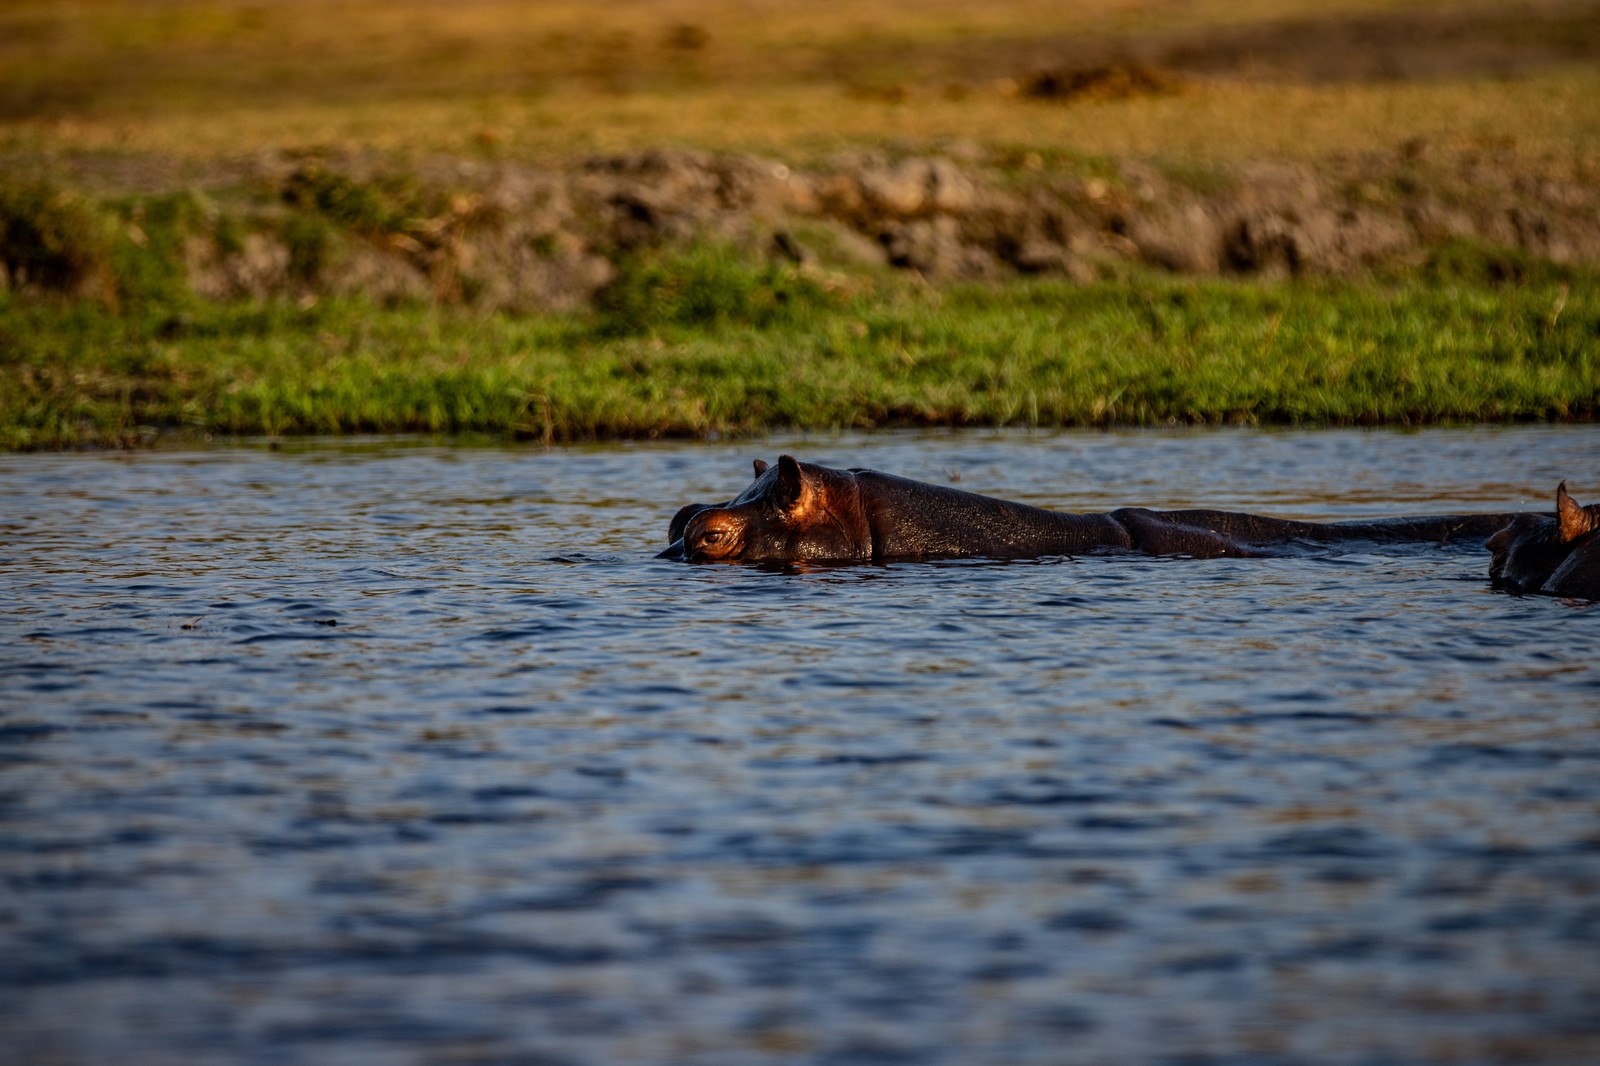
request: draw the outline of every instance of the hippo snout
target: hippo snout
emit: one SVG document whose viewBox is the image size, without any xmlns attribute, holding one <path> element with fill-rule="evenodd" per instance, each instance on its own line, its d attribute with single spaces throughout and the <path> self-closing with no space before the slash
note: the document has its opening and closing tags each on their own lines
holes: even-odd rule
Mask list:
<svg viewBox="0 0 1600 1066">
<path fill-rule="evenodd" d="M 672 522 L 669 532 L 670 544 L 655 558 L 695 562 L 708 561 L 725 561 L 737 558 L 742 550 L 744 538 L 744 522 L 741 516 L 726 508 L 696 504 L 681 509 Z"/>
<path fill-rule="evenodd" d="M 711 509 L 712 505 L 693 503 L 683 507 L 675 514 L 670 523 L 668 536 L 669 546 L 654 557 L 659 559 L 682 560 L 688 558 L 685 546 L 685 533 L 691 519 L 703 511 Z"/>
</svg>

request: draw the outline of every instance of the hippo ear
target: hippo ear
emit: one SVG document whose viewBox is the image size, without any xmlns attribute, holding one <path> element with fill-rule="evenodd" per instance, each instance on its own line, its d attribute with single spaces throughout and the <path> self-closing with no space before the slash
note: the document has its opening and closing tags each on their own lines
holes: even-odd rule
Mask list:
<svg viewBox="0 0 1600 1066">
<path fill-rule="evenodd" d="M 1600 527 L 1600 517 L 1580 505 L 1567 493 L 1565 480 L 1557 488 L 1557 512 L 1559 540 L 1563 543 L 1569 542 Z"/>
<path fill-rule="evenodd" d="M 801 497 L 804 478 L 798 461 L 788 455 L 780 455 L 778 462 L 778 475 L 776 485 L 777 496 L 784 505 L 794 504 Z"/>
<path fill-rule="evenodd" d="M 763 459 L 758 458 L 753 461 L 754 473 L 757 478 L 763 475 L 769 468 L 769 464 Z"/>
</svg>

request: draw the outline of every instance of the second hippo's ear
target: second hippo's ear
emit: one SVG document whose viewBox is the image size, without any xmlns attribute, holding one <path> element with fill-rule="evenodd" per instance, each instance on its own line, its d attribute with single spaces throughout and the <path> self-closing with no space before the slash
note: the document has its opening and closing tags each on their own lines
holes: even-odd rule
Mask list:
<svg viewBox="0 0 1600 1066">
<path fill-rule="evenodd" d="M 797 502 L 801 496 L 804 478 L 798 461 L 788 455 L 780 455 L 778 462 L 777 493 L 782 503 L 788 505 Z"/>
<path fill-rule="evenodd" d="M 1557 488 L 1557 514 L 1559 539 L 1563 543 L 1569 542 L 1600 527 L 1600 516 L 1581 506 L 1567 493 L 1565 480 Z"/>
<path fill-rule="evenodd" d="M 757 478 L 763 475 L 769 468 L 769 464 L 763 459 L 758 458 L 753 461 L 754 473 Z"/>
</svg>

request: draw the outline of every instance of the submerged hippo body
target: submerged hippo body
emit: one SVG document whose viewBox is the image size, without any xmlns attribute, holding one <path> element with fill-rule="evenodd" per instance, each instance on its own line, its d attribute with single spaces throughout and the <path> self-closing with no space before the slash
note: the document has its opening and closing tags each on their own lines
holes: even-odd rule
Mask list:
<svg viewBox="0 0 1600 1066">
<path fill-rule="evenodd" d="M 1355 541 L 1439 543 L 1481 540 L 1512 522 L 1514 515 L 1457 515 L 1327 524 L 1285 520 L 1233 512 L 1205 510 L 1156 511 L 1130 507 L 1103 514 L 1060 513 L 864 469 L 836 470 L 782 456 L 775 467 L 756 460 L 756 479 L 742 494 L 722 505 L 692 504 L 680 510 L 669 527 L 670 547 L 660 556 L 691 561 L 787 563 L 800 562 L 855 563 L 966 557 L 1023 558 L 1108 551 L 1209 558 L 1271 554 L 1273 547 L 1301 543 L 1328 545 Z"/>
<path fill-rule="evenodd" d="M 1519 515 L 1486 542 L 1491 552 L 1490 579 L 1495 586 L 1517 594 L 1541 594 L 1580 599 L 1600 600 L 1600 504 L 1581 506 L 1568 494 L 1565 482 L 1558 486 L 1555 518 L 1532 514 Z"/>
</svg>

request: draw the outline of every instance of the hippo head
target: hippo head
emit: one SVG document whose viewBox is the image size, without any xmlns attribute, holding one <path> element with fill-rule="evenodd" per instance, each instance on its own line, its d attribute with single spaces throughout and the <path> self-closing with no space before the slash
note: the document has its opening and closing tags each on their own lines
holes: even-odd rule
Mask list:
<svg viewBox="0 0 1600 1066">
<path fill-rule="evenodd" d="M 1520 514 L 1505 528 L 1490 537 L 1486 544 L 1492 555 L 1489 572 L 1491 582 L 1497 587 L 1520 593 L 1538 592 L 1571 555 L 1581 538 L 1591 536 L 1600 526 L 1600 505 L 1580 506 L 1567 492 L 1563 481 L 1557 488 L 1557 510 L 1555 519 L 1533 514 Z"/>
<path fill-rule="evenodd" d="M 802 463 L 785 454 L 774 467 L 761 460 L 755 460 L 755 480 L 741 495 L 722 505 L 690 504 L 676 513 L 668 529 L 671 546 L 658 557 L 697 562 L 861 561 L 871 557 L 871 538 L 854 474 Z"/>
</svg>

